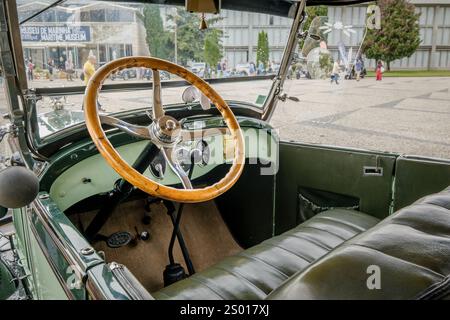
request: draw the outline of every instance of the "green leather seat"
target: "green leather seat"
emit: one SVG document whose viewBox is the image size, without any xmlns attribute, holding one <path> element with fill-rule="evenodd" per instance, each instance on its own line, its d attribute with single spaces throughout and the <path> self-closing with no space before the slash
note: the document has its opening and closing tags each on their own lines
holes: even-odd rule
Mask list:
<svg viewBox="0 0 450 320">
<path fill-rule="evenodd" d="M 348 241 L 291 278 L 269 295 L 269 299 L 450 299 L 450 187 L 442 192 L 422 198 L 412 205 L 404 208 L 387 218 L 371 229 Z M 379 279 L 368 279 L 370 275 L 374 276 L 379 270 Z"/>
<path fill-rule="evenodd" d="M 203 271 L 152 294 L 157 299 L 264 299 L 270 293 L 297 272 L 303 270 L 341 244 L 377 224 L 379 220 L 363 213 L 351 210 L 333 209 L 319 214 L 286 233 L 267 240 L 234 256 L 228 257 L 221 262 Z"/>
</svg>

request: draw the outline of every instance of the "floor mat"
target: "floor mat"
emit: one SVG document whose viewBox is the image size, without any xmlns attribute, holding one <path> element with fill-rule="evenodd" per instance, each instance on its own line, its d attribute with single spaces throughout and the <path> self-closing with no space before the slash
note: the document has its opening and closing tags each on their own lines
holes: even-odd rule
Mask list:
<svg viewBox="0 0 450 320">
<path fill-rule="evenodd" d="M 108 236 L 113 233 L 120 231 L 126 231 L 136 235 L 136 227 L 139 232 L 148 231 L 152 237 L 147 241 L 138 240 L 136 246 L 127 246 L 113 249 L 108 247 L 102 240 L 94 245 L 96 250 L 105 252 L 106 262 L 114 261 L 126 265 L 150 293 L 163 288 L 163 271 L 168 262 L 168 247 L 173 228 L 165 207 L 161 204 L 152 204 L 151 225 L 144 225 L 141 221 L 144 214 L 144 200 L 139 200 L 126 203 L 117 208 L 106 225 L 101 229 L 101 234 Z M 184 210 L 180 226 L 194 266 L 197 272 L 201 271 L 227 257 L 243 250 L 234 240 L 213 201 L 203 203 L 193 204 L 186 204 Z M 93 216 L 93 212 L 86 212 L 71 217 L 75 224 L 81 223 L 85 229 Z M 175 260 L 187 270 L 177 241 L 174 250 Z"/>
</svg>

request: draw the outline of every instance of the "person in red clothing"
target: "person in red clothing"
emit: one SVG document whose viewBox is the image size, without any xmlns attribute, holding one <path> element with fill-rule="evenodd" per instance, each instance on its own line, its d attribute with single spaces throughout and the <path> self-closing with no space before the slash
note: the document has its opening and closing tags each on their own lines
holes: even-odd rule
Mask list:
<svg viewBox="0 0 450 320">
<path fill-rule="evenodd" d="M 381 61 L 378 61 L 376 71 L 376 81 L 380 81 L 382 80 L 382 76 L 384 69 L 383 65 Z"/>
</svg>

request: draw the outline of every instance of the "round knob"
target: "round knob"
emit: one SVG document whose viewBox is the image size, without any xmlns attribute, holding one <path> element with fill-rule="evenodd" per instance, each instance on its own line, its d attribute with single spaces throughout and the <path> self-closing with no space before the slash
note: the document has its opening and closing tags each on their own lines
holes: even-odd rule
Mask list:
<svg viewBox="0 0 450 320">
<path fill-rule="evenodd" d="M 142 231 L 140 234 L 140 239 L 145 241 L 150 239 L 150 233 L 147 231 Z"/>
</svg>

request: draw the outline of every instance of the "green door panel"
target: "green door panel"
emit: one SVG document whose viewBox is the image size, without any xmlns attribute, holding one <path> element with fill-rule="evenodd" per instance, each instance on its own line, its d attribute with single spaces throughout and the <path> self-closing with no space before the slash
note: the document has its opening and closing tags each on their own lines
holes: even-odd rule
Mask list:
<svg viewBox="0 0 450 320">
<path fill-rule="evenodd" d="M 302 144 L 287 142 L 280 142 L 280 161 L 276 184 L 276 234 L 282 233 L 302 222 L 298 214 L 299 188 L 308 188 L 359 198 L 359 209 L 363 212 L 381 219 L 389 215 L 392 198 L 392 187 L 395 162 L 397 155 L 386 153 L 379 153 L 368 151 Z M 383 170 L 382 176 L 364 174 L 364 167 L 377 167 Z"/>
<path fill-rule="evenodd" d="M 413 203 L 415 201 L 424 196 L 441 191 L 450 185 L 450 160 L 431 159 L 419 157 L 402 156 L 397 159 L 396 166 L 396 174 L 394 190 L 394 211 L 398 210 Z"/>
<path fill-rule="evenodd" d="M 33 297 L 40 299 L 86 299 L 86 291 L 83 281 L 86 277 L 87 270 L 99 264 L 104 264 L 103 259 L 91 248 L 89 244 L 52 200 L 47 193 L 41 193 L 28 209 L 14 209 L 14 223 L 17 231 L 21 254 L 24 258 L 26 268 L 31 272 L 28 279 Z"/>
</svg>

